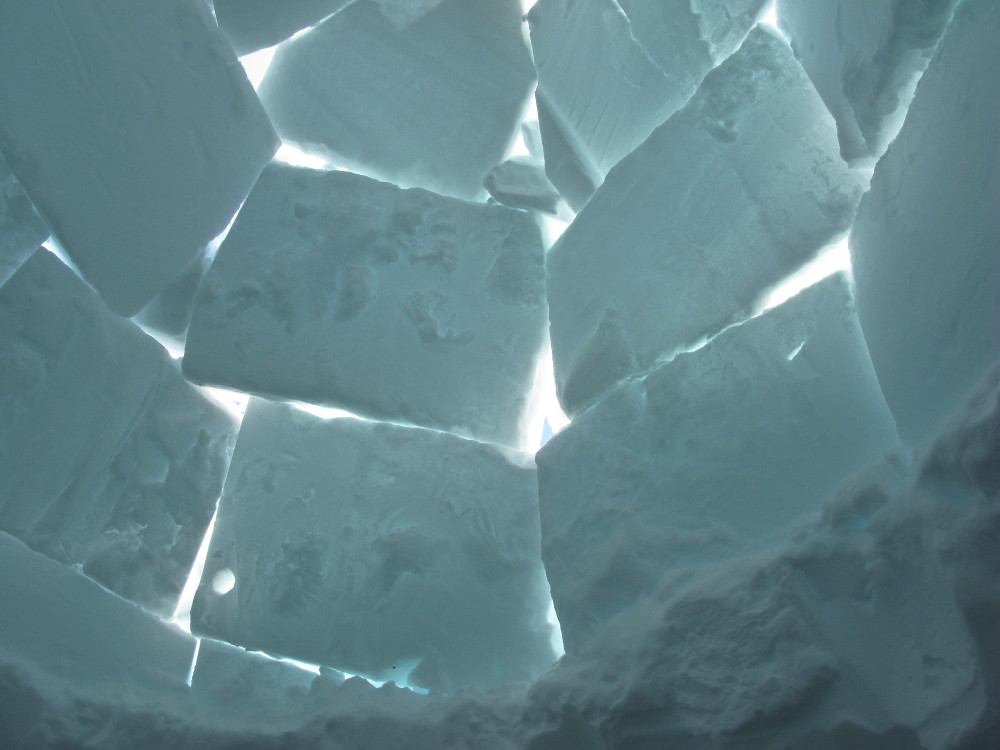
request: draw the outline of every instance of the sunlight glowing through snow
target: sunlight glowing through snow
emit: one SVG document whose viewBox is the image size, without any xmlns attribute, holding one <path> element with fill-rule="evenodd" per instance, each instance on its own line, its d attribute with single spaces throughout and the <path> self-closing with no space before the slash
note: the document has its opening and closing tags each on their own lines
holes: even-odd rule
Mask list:
<svg viewBox="0 0 1000 750">
<path fill-rule="evenodd" d="M 258 89 L 269 67 L 275 53 L 276 47 L 269 47 L 239 58 L 254 89 Z"/>
</svg>

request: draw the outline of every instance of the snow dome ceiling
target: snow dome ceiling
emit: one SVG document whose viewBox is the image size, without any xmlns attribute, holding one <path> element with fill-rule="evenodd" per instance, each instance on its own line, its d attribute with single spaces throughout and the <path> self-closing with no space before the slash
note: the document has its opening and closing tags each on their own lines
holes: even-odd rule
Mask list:
<svg viewBox="0 0 1000 750">
<path fill-rule="evenodd" d="M 159 0 L 10 0 L 0 8 L 0 745 L 4 748 L 353 748 L 596 750 L 652 748 L 989 750 L 1000 745 L 1000 168 L 1000 68 L 994 63 L 1000 4 L 983 0 L 536 0 Z"/>
</svg>

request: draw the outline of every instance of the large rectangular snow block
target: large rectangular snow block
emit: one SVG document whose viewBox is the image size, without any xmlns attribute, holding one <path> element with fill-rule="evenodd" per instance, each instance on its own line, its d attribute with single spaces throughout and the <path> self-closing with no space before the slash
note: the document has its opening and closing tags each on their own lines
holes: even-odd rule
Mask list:
<svg viewBox="0 0 1000 750">
<path fill-rule="evenodd" d="M 0 23 L 0 149 L 71 259 L 114 311 L 127 316 L 136 313 L 227 225 L 262 168 L 278 147 L 277 139 L 241 66 L 202 0 L 33 0 L 5 3 Z"/>
<path fill-rule="evenodd" d="M 31 550 L 0 530 L 0 656 L 22 661 L 54 678 L 62 678 L 82 693 L 97 688 L 123 693 L 140 688 L 152 689 L 164 695 L 183 695 L 186 690 L 185 682 L 194 658 L 195 641 L 192 637 L 102 588 L 78 573 Z"/>
<path fill-rule="evenodd" d="M 49 231 L 45 223 L 38 214 L 4 159 L 0 154 L 0 286 L 4 283 L 23 261 L 49 237 Z"/>
<path fill-rule="evenodd" d="M 119 594 L 159 614 L 171 615 L 218 498 L 234 439 L 234 421 L 185 381 L 160 345 L 129 322 L 109 312 L 89 288 L 52 254 L 40 249 L 0 291 L 0 528 L 60 562 L 80 566 L 83 572 Z"/>
<path fill-rule="evenodd" d="M 465 683 L 484 685 L 536 677 L 554 661 L 547 623 L 548 591 L 540 558 L 535 471 L 528 458 L 519 463 L 497 448 L 438 432 L 346 418 L 323 420 L 286 406 L 254 399 L 247 412 L 222 500 L 203 578 L 192 608 L 192 629 L 233 643 L 384 680 L 408 681 L 412 685 L 448 692 Z M 235 587 L 216 586 L 234 575 Z"/>
<path fill-rule="evenodd" d="M 559 397 L 567 413 L 578 413 L 621 378 L 641 370 L 745 315 L 766 290 L 807 261 L 833 237 L 849 230 L 865 179 L 849 171 L 839 156 L 834 125 L 819 96 L 785 44 L 766 30 L 752 30 L 740 50 L 707 76 L 695 96 L 610 173 L 604 184 L 551 251 L 547 260 L 552 349 Z"/>
<path fill-rule="evenodd" d="M 341 407 L 368 416 L 438 428 L 509 445 L 519 444 L 519 426 L 545 330 L 543 247 L 532 215 L 504 207 L 470 203 L 417 189 L 405 190 L 355 174 L 308 170 L 275 163 L 264 172 L 224 242 L 200 290 L 188 336 L 183 368 L 190 379 L 267 395 Z"/>
<path fill-rule="evenodd" d="M 443 194 L 472 199 L 485 197 L 482 181 L 491 168 L 501 161 L 514 137 L 534 81 L 534 71 L 521 26 L 520 0 L 458 0 L 402 2 L 359 0 L 306 33 L 282 46 L 276 53 L 258 92 L 283 141 L 296 143 L 302 150 L 321 153 L 353 170 L 407 187 L 424 187 Z"/>
<path fill-rule="evenodd" d="M 1000 356 L 1000 147 L 996 130 L 1000 117 L 1000 68 L 995 61 L 996 43 L 1000 30 L 1000 3 L 975 0 L 960 7 L 937 53 L 921 81 L 901 132 L 875 169 L 871 190 L 862 202 L 850 240 L 860 319 L 881 385 L 905 440 L 913 447 L 934 435 L 940 418 L 959 406 L 968 390 Z"/>
<path fill-rule="evenodd" d="M 634 0 L 625 3 L 614 0 L 540 0 L 528 14 L 534 60 L 537 69 L 542 133 L 547 158 L 554 157 L 548 176 L 577 211 L 612 167 L 648 137 L 650 133 L 688 100 L 706 73 L 739 46 L 763 4 L 763 0 L 730 1 L 725 13 L 683 0 Z"/>
<path fill-rule="evenodd" d="M 786 528 L 790 522 L 818 508 L 841 479 L 868 464 L 897 442 L 893 421 L 883 399 L 861 335 L 845 278 L 836 275 L 759 317 L 724 332 L 700 350 L 683 354 L 643 378 L 623 383 L 544 446 L 537 455 L 544 560 L 567 648 L 576 648 L 602 624 L 652 590 L 666 571 L 725 559 Z"/>
<path fill-rule="evenodd" d="M 918 80 L 927 66 L 959 0 L 777 0 L 778 24 L 790 39 L 793 48 L 837 122 L 842 156 L 851 163 L 872 164 L 881 156 L 900 128 Z"/>
</svg>

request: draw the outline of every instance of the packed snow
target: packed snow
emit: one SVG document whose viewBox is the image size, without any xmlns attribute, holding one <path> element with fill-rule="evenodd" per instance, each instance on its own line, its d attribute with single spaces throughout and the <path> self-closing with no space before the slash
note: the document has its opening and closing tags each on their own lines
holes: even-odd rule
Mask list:
<svg viewBox="0 0 1000 750">
<path fill-rule="evenodd" d="M 997 178 L 1000 8 L 994 0 L 25 0 L 0 7 L 0 748 L 388 750 L 995 750 L 1000 744 L 1000 185 Z"/>
</svg>

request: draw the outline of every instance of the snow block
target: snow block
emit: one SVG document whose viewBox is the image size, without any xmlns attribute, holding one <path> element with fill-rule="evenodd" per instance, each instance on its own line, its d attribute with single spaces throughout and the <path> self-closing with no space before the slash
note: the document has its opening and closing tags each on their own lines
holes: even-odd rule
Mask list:
<svg viewBox="0 0 1000 750">
<path fill-rule="evenodd" d="M 0 154 L 0 286 L 4 283 L 17 268 L 49 237 L 50 233 L 44 221 L 39 217 L 30 200 L 23 190 L 4 159 Z"/>
<path fill-rule="evenodd" d="M 279 44 L 302 30 L 319 23 L 355 0 L 283 0 L 279 3 L 272 0 L 214 0 L 214 11 L 219 25 L 225 33 L 237 54 L 241 56 Z"/>
<path fill-rule="evenodd" d="M 790 39 L 794 50 L 837 122 L 842 157 L 852 164 L 873 165 L 899 131 L 918 80 L 927 66 L 960 0 L 777 0 L 778 24 Z"/>
<path fill-rule="evenodd" d="M 975 0 L 960 7 L 934 59 L 920 83 L 902 131 L 875 169 L 871 190 L 862 203 L 850 241 L 860 320 L 885 396 L 897 420 L 902 438 L 913 447 L 935 434 L 940 419 L 959 405 L 967 391 L 1000 355 L 1000 255 L 996 249 L 1000 231 L 1000 151 L 995 126 L 1000 118 L 1000 71 L 993 58 L 1000 27 L 1000 4 Z"/>
<path fill-rule="evenodd" d="M 533 52 L 538 75 L 538 97 L 550 115 L 540 120 L 546 153 L 569 151 L 573 168 L 560 167 L 558 158 L 546 172 L 574 209 L 579 210 L 593 191 L 586 191 L 585 184 L 599 185 L 610 168 L 641 143 L 691 96 L 706 73 L 739 45 L 763 5 L 763 0 L 740 0 L 723 11 L 716 2 L 700 3 L 654 0 L 636 0 L 620 3 L 615 0 L 540 0 L 528 14 Z"/>
<path fill-rule="evenodd" d="M 54 678 L 62 678 L 76 690 L 112 689 L 120 693 L 139 688 L 153 689 L 163 695 L 181 695 L 186 690 L 185 681 L 194 657 L 195 640 L 181 631 L 107 591 L 78 573 L 29 549 L 17 540 L 0 531 L 0 602 L 0 661 L 11 659 L 25 662 Z"/>
<path fill-rule="evenodd" d="M 237 644 L 382 680 L 407 680 L 411 685 L 450 692 L 462 684 L 494 685 L 509 679 L 534 679 L 554 661 L 546 618 L 549 598 L 540 558 L 535 471 L 496 448 L 443 433 L 346 418 L 322 420 L 289 407 L 254 399 L 247 411 L 222 500 L 204 574 L 192 611 L 193 630 Z M 223 594 L 213 585 L 228 571 L 235 576 L 235 588 Z"/>
<path fill-rule="evenodd" d="M 833 238 L 849 229 L 865 180 L 850 171 L 839 157 L 833 123 L 812 85 L 784 43 L 765 30 L 753 30 L 740 50 L 707 76 L 693 99 L 611 172 L 602 187 L 553 248 L 547 259 L 552 348 L 559 398 L 567 414 L 578 413 L 621 378 L 652 366 L 655 362 L 746 315 L 765 290 L 809 260 Z"/>
<path fill-rule="evenodd" d="M 110 313 L 87 286 L 50 253 L 40 249 L 0 290 L 0 491 L 0 527 L 52 559 L 81 567 L 84 573 L 119 594 L 155 612 L 171 615 L 219 496 L 234 440 L 234 422 L 185 381 L 160 345 L 129 322 Z"/>
<path fill-rule="evenodd" d="M 261 169 L 277 149 L 278 141 L 233 51 L 217 27 L 204 0 L 76 0 L 36 0 L 6 4 L 0 26 L 0 150 L 70 257 L 115 313 L 133 315 L 161 289 L 230 221 Z"/>
<path fill-rule="evenodd" d="M 515 156 L 494 167 L 484 180 L 484 185 L 492 197 L 498 202 L 511 207 L 542 212 L 555 215 L 559 210 L 560 196 L 545 175 L 543 163 L 533 158 Z"/>
<path fill-rule="evenodd" d="M 315 171 L 274 163 L 265 170 L 221 248 L 198 294 L 182 367 L 190 379 L 262 394 L 340 407 L 366 416 L 423 425 L 514 446 L 520 441 L 519 425 L 544 337 L 546 315 L 542 241 L 532 215 L 504 207 L 470 203 L 416 189 L 406 190 L 351 173 Z"/>
<path fill-rule="evenodd" d="M 641 379 L 623 383 L 544 446 L 537 455 L 544 560 L 568 651 L 580 646 L 596 628 L 649 592 L 665 571 L 719 561 L 785 529 L 790 522 L 818 508 L 840 479 L 863 467 L 897 442 L 893 422 L 881 395 L 856 319 L 845 278 L 835 275 L 783 305 L 719 335 L 702 349 L 681 355 Z"/>
<path fill-rule="evenodd" d="M 400 3 L 360 0 L 277 51 L 258 92 L 282 139 L 357 171 L 407 187 L 423 187 L 460 198 L 478 199 L 484 196 L 482 181 L 489 170 L 502 160 L 515 135 L 535 75 L 522 33 L 520 0 L 477 2 L 446 0 L 411 22 L 413 14 L 393 12 Z"/>
</svg>

